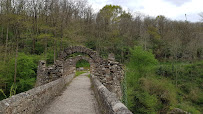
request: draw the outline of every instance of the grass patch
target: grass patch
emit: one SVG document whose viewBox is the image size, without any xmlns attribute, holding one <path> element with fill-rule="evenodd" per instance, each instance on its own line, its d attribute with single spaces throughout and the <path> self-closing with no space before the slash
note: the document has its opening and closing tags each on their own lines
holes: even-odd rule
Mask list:
<svg viewBox="0 0 203 114">
<path fill-rule="evenodd" d="M 76 71 L 75 77 L 76 75 L 76 77 L 84 73 L 86 73 L 86 71 Z"/>
<path fill-rule="evenodd" d="M 90 74 L 86 76 L 88 77 L 89 78 L 90 78 Z"/>
</svg>

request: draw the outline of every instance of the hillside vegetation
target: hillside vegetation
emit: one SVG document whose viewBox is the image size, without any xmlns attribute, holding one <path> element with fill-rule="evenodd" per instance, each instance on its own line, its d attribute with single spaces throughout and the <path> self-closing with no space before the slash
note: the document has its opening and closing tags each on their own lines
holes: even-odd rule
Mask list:
<svg viewBox="0 0 203 114">
<path fill-rule="evenodd" d="M 128 88 L 125 91 L 124 103 L 126 103 L 129 108 L 135 113 L 155 113 L 153 114 L 161 113 L 165 114 L 174 108 L 179 108 L 185 111 L 189 112 L 193 114 L 200 114 L 203 110 L 202 106 L 203 100 L 203 90 L 202 85 L 203 79 L 203 61 L 192 63 L 159 63 L 151 52 L 145 51 L 140 47 L 135 47 L 130 50 L 131 54 L 129 63 L 127 65 L 127 70 L 124 88 Z"/>
<path fill-rule="evenodd" d="M 154 18 L 140 14 L 136 14 L 125 11 L 120 6 L 114 5 L 105 5 L 99 12 L 95 13 L 87 2 L 83 1 L 61 0 L 1 0 L 0 3 L 0 99 L 4 99 L 13 95 L 33 88 L 35 83 L 38 60 L 42 59 L 46 60 L 48 64 L 53 64 L 57 57 L 59 51 L 69 46 L 82 45 L 97 51 L 102 57 L 106 58 L 109 53 L 114 53 L 117 61 L 123 63 L 126 67 L 126 78 L 123 83 L 125 94 L 122 101 L 127 105 L 129 109 L 135 113 L 165 113 L 177 108 L 193 113 L 202 113 L 203 95 L 203 60 L 203 22 L 192 23 L 187 21 L 175 21 L 161 15 Z M 77 64 L 83 64 L 83 62 Z"/>
</svg>

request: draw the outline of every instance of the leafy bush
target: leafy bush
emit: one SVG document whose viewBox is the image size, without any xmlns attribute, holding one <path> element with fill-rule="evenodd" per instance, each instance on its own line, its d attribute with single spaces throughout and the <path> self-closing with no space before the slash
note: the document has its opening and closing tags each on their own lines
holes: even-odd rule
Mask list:
<svg viewBox="0 0 203 114">
<path fill-rule="evenodd" d="M 16 88 L 16 93 L 18 93 L 29 90 L 29 89 L 33 88 L 34 84 L 35 84 L 36 76 L 37 67 L 37 63 L 39 59 L 39 57 L 37 56 L 29 56 L 23 53 L 19 53 L 18 55 L 17 64 L 17 71 L 16 80 L 16 84 L 17 90 Z M 11 59 L 1 71 L 2 71 L 0 75 L 0 80 L 3 80 L 3 83 L 6 83 L 6 90 L 5 88 L 4 92 L 8 97 L 11 92 L 10 91 L 13 86 L 14 75 L 15 71 L 15 58 L 14 58 L 12 59 Z"/>
<path fill-rule="evenodd" d="M 90 65 L 88 61 L 84 60 L 79 60 L 76 64 L 76 68 L 83 67 L 87 67 L 85 68 L 90 67 Z"/>
<path fill-rule="evenodd" d="M 127 65 L 127 82 L 129 86 L 133 86 L 137 82 L 139 78 L 144 77 L 148 75 L 151 75 L 152 70 L 153 72 L 154 64 L 155 66 L 158 62 L 155 58 L 153 54 L 151 52 L 145 51 L 140 47 L 134 47 L 134 49 L 130 49 L 130 54 L 131 52 L 130 59 L 130 60 Z"/>
<path fill-rule="evenodd" d="M 145 113 L 156 114 L 156 110 L 155 110 L 156 108 L 154 107 L 157 107 L 157 101 L 158 103 L 156 96 L 152 95 L 151 96 L 148 92 L 142 90 L 138 91 L 135 91 L 133 98 L 134 96 L 133 109 L 132 111 L 136 114 L 139 113 Z"/>
<path fill-rule="evenodd" d="M 36 42 L 35 47 L 35 51 L 34 49 L 35 53 L 35 54 L 39 55 L 43 53 L 45 49 L 42 43 L 38 42 Z"/>
<path fill-rule="evenodd" d="M 157 67 L 156 72 L 156 74 L 161 75 L 165 77 L 168 77 L 173 76 L 173 75 L 175 71 L 174 70 L 174 66 L 170 65 L 159 65 L 161 66 Z"/>
<path fill-rule="evenodd" d="M 188 112 L 192 114 L 201 114 L 201 112 L 195 108 L 195 107 L 190 105 L 189 103 L 185 102 L 179 104 L 178 103 L 177 108 L 183 109 L 183 110 Z"/>
<path fill-rule="evenodd" d="M 37 64 L 34 63 L 34 60 L 32 56 L 25 55 L 24 53 L 19 53 L 19 54 L 17 62 L 17 74 L 16 78 L 17 90 L 18 93 L 24 91 L 28 90 L 34 86 L 36 76 Z M 10 79 L 13 79 L 8 81 L 12 82 L 13 81 L 15 61 L 15 58 L 13 58 L 9 63 L 9 75 Z"/>
<path fill-rule="evenodd" d="M 193 64 L 189 64 L 184 66 L 183 79 L 184 80 L 191 80 L 193 82 L 197 83 L 199 86 L 200 87 L 203 89 L 201 85 L 203 81 L 203 61 L 201 61 Z"/>
<path fill-rule="evenodd" d="M 199 61 L 201 62 L 186 64 L 175 63 L 159 65 L 156 69 L 156 74 L 160 76 L 167 77 L 173 80 L 175 80 L 176 75 L 177 76 L 181 78 L 178 79 L 178 82 L 181 86 L 181 83 L 184 83 L 189 80 L 194 84 L 192 85 L 200 85 L 198 86 L 202 87 L 200 86 L 203 80 L 202 81 L 203 73 L 203 61 Z"/>
<path fill-rule="evenodd" d="M 155 77 L 149 77 L 145 78 L 141 78 L 139 82 L 140 84 L 140 88 L 156 98 L 157 99 L 156 106 L 155 108 L 154 106 L 154 109 L 163 113 L 166 113 L 170 108 L 172 106 L 177 103 L 177 90 L 173 84 L 167 80 L 165 79 L 158 79 Z"/>
<path fill-rule="evenodd" d="M 154 68 L 154 64 L 155 66 L 158 62 L 155 58 L 153 54 L 151 52 L 145 51 L 141 48 L 143 47 L 134 47 L 134 49 L 130 49 L 130 54 L 131 52 L 130 58 L 130 62 L 128 63 L 128 67 L 135 69 L 140 73 L 142 73 L 146 74 L 146 72 L 152 69 L 153 66 Z"/>
<path fill-rule="evenodd" d="M 47 53 L 47 55 L 46 59 L 47 65 L 54 64 L 54 52 L 55 51 L 51 50 Z"/>
<path fill-rule="evenodd" d="M 151 114 L 156 113 L 168 113 L 171 109 L 175 108 L 179 108 L 185 111 L 192 113 L 198 114 L 203 111 L 201 107 L 203 99 L 202 88 L 203 66 L 203 62 L 193 63 L 194 64 L 183 63 L 179 63 L 165 64 L 157 65 L 157 61 L 154 57 L 152 53 L 147 51 L 141 50 L 143 49 L 139 47 L 134 47 L 136 48 L 130 50 L 131 54 L 129 63 L 126 65 L 127 69 L 124 86 L 127 90 L 126 92 L 127 102 L 125 102 L 130 110 L 134 113 L 147 113 Z"/>
<path fill-rule="evenodd" d="M 198 61 L 200 62 L 190 63 L 175 63 L 159 65 L 156 70 L 156 74 L 157 74 L 161 77 L 165 77 L 172 81 L 174 84 L 177 83 L 177 87 L 180 91 L 178 97 L 179 104 L 182 104 L 182 102 L 188 102 L 194 107 L 190 109 L 196 110 L 203 111 L 203 110 L 201 107 L 201 106 L 203 103 L 203 90 L 202 86 L 203 78 L 203 61 Z M 186 110 L 188 108 L 184 108 L 185 111 Z M 182 106 L 185 107 L 190 107 L 188 106 Z M 192 112 L 191 110 L 190 112 Z"/>
<path fill-rule="evenodd" d="M 130 49 L 131 54 L 129 63 L 127 65 L 126 81 L 127 95 L 127 106 L 134 112 L 139 113 L 154 112 L 154 108 L 157 100 L 155 96 L 151 95 L 145 91 L 143 91 L 140 87 L 139 83 L 139 79 L 142 77 L 145 77 L 151 75 L 152 72 L 154 67 L 158 62 L 155 58 L 153 54 L 151 52 L 145 51 L 140 47 L 135 47 L 132 49 Z"/>
</svg>

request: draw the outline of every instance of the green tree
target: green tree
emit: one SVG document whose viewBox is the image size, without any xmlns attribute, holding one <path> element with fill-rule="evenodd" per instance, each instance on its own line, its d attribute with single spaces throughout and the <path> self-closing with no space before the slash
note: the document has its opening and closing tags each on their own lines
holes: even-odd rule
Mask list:
<svg viewBox="0 0 203 114">
<path fill-rule="evenodd" d="M 145 77 L 149 75 L 151 75 L 151 70 L 153 69 L 154 65 L 156 65 L 158 61 L 156 60 L 154 56 L 151 52 L 145 51 L 141 48 L 143 47 L 134 47 L 134 48 L 130 50 L 131 56 L 130 55 L 130 60 L 127 65 L 127 73 L 126 78 L 127 84 L 126 82 L 127 88 L 127 96 L 128 104 L 127 104 L 130 109 L 135 110 L 134 108 L 136 104 L 134 104 L 134 102 L 135 92 L 138 91 L 139 84 L 138 82 L 141 77 Z"/>
<path fill-rule="evenodd" d="M 17 63 L 18 61 L 16 77 L 17 93 L 19 93 L 30 89 L 34 86 L 35 82 L 36 74 L 37 64 L 35 63 L 36 59 L 35 61 L 34 57 L 26 55 L 23 53 L 19 53 L 18 56 Z M 15 58 L 14 58 L 12 59 L 11 59 L 6 69 L 8 70 L 8 72 L 4 72 L 3 75 L 7 77 L 6 78 L 5 81 L 9 84 L 6 86 L 10 87 L 12 86 L 13 78 L 14 73 L 15 75 L 15 71 L 13 70 L 15 66 Z"/>
</svg>

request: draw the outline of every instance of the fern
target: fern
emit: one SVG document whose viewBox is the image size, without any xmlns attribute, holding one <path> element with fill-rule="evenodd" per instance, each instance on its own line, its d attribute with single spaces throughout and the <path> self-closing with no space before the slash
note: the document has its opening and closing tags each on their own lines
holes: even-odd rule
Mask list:
<svg viewBox="0 0 203 114">
<path fill-rule="evenodd" d="M 7 98 L 7 97 L 2 89 L 0 89 L 1 94 L 2 93 L 5 98 Z"/>
<path fill-rule="evenodd" d="M 16 94 L 17 85 L 16 84 L 12 84 L 10 91 L 10 96 L 8 97 L 10 97 Z"/>
</svg>

